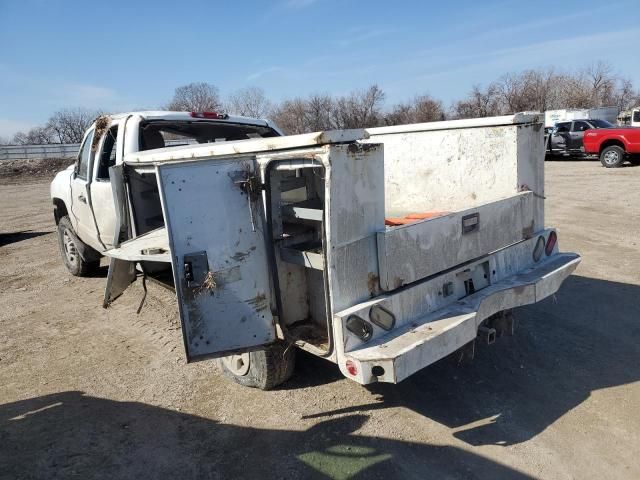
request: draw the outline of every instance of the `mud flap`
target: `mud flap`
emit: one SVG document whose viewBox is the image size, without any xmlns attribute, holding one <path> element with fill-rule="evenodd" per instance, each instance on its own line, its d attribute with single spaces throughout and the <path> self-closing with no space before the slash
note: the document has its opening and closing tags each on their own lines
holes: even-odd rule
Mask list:
<svg viewBox="0 0 640 480">
<path fill-rule="evenodd" d="M 103 303 L 103 308 L 108 308 L 109 305 L 123 293 L 136 278 L 135 262 L 118 259 L 111 257 L 110 261 L 104 298 Z"/>
</svg>

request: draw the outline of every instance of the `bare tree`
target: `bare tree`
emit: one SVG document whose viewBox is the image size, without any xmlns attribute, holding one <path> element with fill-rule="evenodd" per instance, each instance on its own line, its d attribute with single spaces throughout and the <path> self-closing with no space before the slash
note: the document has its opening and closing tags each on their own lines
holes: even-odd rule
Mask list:
<svg viewBox="0 0 640 480">
<path fill-rule="evenodd" d="M 272 119 L 285 133 L 290 135 L 304 133 L 309 131 L 306 121 L 307 106 L 305 100 L 298 98 L 293 98 L 295 99 L 286 100 L 273 109 L 271 116 Z"/>
<path fill-rule="evenodd" d="M 610 105 L 613 100 L 613 94 L 615 87 L 615 78 L 613 74 L 613 70 L 610 64 L 605 62 L 600 61 L 596 63 L 589 65 L 582 73 L 591 91 L 591 98 L 590 100 L 591 106 L 597 107 L 606 105 Z"/>
<path fill-rule="evenodd" d="M 446 117 L 441 101 L 435 99 L 428 95 L 415 96 L 410 102 L 397 104 L 391 110 L 384 118 L 385 124 L 389 125 L 393 125 L 428 122 L 444 120 Z"/>
<path fill-rule="evenodd" d="M 347 96 L 338 98 L 335 102 L 334 113 L 334 117 L 335 127 L 340 129 L 373 127 L 383 124 L 382 106 L 384 101 L 385 95 L 383 91 L 375 84 L 365 90 L 353 92 Z"/>
<path fill-rule="evenodd" d="M 500 103 L 499 90 L 494 82 L 485 90 L 482 90 L 480 86 L 476 85 L 472 88 L 466 99 L 456 102 L 452 108 L 452 115 L 456 118 L 477 118 L 498 115 L 502 113 Z"/>
<path fill-rule="evenodd" d="M 167 110 L 178 111 L 195 111 L 199 112 L 210 111 L 219 111 L 222 107 L 222 103 L 219 96 L 218 88 L 212 84 L 201 82 L 196 82 L 181 86 L 175 89 L 174 95 L 172 99 L 166 107 Z"/>
<path fill-rule="evenodd" d="M 267 98 L 263 89 L 258 87 L 248 87 L 239 90 L 229 97 L 227 110 L 232 114 L 257 118 L 263 118 L 268 117 L 272 109 L 271 103 Z"/>
<path fill-rule="evenodd" d="M 36 145 L 56 143 L 51 130 L 46 127 L 35 127 L 25 132 L 17 132 L 14 136 L 11 143 L 18 145 Z"/>
<path fill-rule="evenodd" d="M 640 104 L 640 90 L 635 90 L 633 84 L 630 79 L 621 79 L 615 95 L 615 104 L 621 111 L 630 109 Z"/>
<path fill-rule="evenodd" d="M 55 143 L 80 143 L 86 131 L 97 117 L 102 113 L 99 111 L 91 110 L 80 108 L 62 110 L 55 112 L 49 119 L 45 128 L 50 131 Z"/>
<path fill-rule="evenodd" d="M 335 128 L 334 123 L 333 116 L 335 108 L 335 103 L 331 96 L 324 94 L 314 94 L 306 101 L 305 110 L 305 128 L 309 131 L 316 131 L 329 130 Z"/>
</svg>

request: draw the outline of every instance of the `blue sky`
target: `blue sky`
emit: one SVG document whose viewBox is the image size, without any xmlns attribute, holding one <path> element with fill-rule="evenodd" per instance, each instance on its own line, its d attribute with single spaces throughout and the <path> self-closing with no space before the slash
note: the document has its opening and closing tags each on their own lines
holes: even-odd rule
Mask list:
<svg viewBox="0 0 640 480">
<path fill-rule="evenodd" d="M 79 106 L 117 111 L 156 107 L 170 100 L 175 87 L 194 81 L 215 83 L 224 95 L 246 86 L 260 85 L 273 100 L 315 92 L 341 94 L 376 83 L 386 92 L 388 105 L 426 92 L 448 103 L 465 95 L 474 84 L 485 84 L 507 72 L 545 66 L 574 69 L 599 60 L 610 61 L 618 74 L 631 78 L 640 88 L 640 0 L 462 1 L 453 2 L 352 0 L 146 1 L 0 0 L 0 137 L 43 122 L 56 109 Z"/>
</svg>

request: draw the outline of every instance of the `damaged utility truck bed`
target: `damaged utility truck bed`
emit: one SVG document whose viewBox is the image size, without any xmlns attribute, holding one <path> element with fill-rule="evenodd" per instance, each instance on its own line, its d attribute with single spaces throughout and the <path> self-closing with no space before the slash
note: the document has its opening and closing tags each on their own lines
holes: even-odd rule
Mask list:
<svg viewBox="0 0 640 480">
<path fill-rule="evenodd" d="M 556 231 L 544 226 L 544 171 L 543 116 L 525 113 L 510 116 L 354 130 L 333 131 L 167 148 L 130 153 L 109 170 L 116 214 L 113 247 L 102 253 L 110 258 L 105 305 L 115 300 L 137 276 L 173 279 L 178 302 L 187 359 L 219 358 L 223 371 L 241 384 L 268 389 L 287 379 L 293 369 L 293 345 L 337 364 L 344 375 L 360 383 L 385 382 L 396 383 L 453 352 L 470 350 L 478 336 L 491 343 L 497 336 L 513 332 L 512 308 L 540 301 L 555 292 L 581 261 L 576 253 L 559 253 Z M 160 218 L 160 226 L 148 220 Z"/>
</svg>

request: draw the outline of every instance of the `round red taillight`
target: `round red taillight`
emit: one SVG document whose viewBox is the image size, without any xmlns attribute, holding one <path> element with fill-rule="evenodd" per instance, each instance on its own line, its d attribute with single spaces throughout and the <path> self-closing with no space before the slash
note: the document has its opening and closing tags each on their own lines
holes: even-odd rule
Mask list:
<svg viewBox="0 0 640 480">
<path fill-rule="evenodd" d="M 556 232 L 552 230 L 549 235 L 547 241 L 546 245 L 545 250 L 546 255 L 548 256 L 552 253 L 557 242 L 557 236 Z"/>
<path fill-rule="evenodd" d="M 356 376 L 358 372 L 356 364 L 351 360 L 347 360 L 345 365 L 347 370 L 350 375 L 355 376 Z"/>
</svg>

